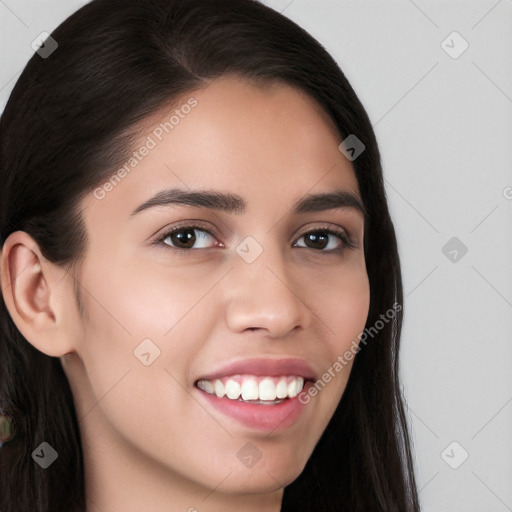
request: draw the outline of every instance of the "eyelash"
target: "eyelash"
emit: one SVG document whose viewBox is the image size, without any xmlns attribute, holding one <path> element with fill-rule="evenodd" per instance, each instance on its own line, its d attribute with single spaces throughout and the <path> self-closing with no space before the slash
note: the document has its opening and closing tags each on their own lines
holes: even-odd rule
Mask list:
<svg viewBox="0 0 512 512">
<path fill-rule="evenodd" d="M 358 247 L 344 231 L 343 231 L 325 227 L 318 227 L 302 234 L 299 239 L 311 233 L 321 233 L 335 236 L 342 242 L 342 246 L 340 248 L 327 250 L 323 249 L 317 249 L 306 247 L 299 247 L 303 249 L 310 249 L 314 251 L 330 254 L 335 253 L 340 253 L 347 249 L 355 249 Z M 204 232 L 216 240 L 216 236 L 209 230 L 201 226 L 192 224 L 190 225 L 183 225 L 173 228 L 166 232 L 155 241 L 153 245 L 163 245 L 167 248 L 181 254 L 188 253 L 199 250 L 191 248 L 186 249 L 182 248 L 174 247 L 166 243 L 164 241 L 174 233 L 189 230 L 196 230 Z"/>
</svg>

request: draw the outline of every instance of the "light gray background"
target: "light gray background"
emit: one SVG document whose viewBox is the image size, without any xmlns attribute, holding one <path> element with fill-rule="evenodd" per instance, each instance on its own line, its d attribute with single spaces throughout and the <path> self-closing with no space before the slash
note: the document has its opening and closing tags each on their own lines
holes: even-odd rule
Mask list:
<svg viewBox="0 0 512 512">
<path fill-rule="evenodd" d="M 284 13 L 315 36 L 336 59 L 365 106 L 375 128 L 382 155 L 388 198 L 398 237 L 405 291 L 405 321 L 402 339 L 401 370 L 411 428 L 422 510 L 429 512 L 487 512 L 512 510 L 512 346 L 511 342 L 512 318 L 512 0 L 451 1 L 401 0 L 390 1 L 266 0 L 267 4 Z M 33 51 L 29 44 L 43 31 L 49 32 L 85 2 L 78 0 L 55 1 L 0 0 L 0 110 L 4 107 L 14 83 Z M 458 32 L 470 46 L 455 59 L 442 48 L 458 54 L 463 47 L 452 31 Z M 459 238 L 456 246 L 441 250 L 453 236 Z M 461 243 L 469 249 L 464 256 L 460 250 Z"/>
</svg>

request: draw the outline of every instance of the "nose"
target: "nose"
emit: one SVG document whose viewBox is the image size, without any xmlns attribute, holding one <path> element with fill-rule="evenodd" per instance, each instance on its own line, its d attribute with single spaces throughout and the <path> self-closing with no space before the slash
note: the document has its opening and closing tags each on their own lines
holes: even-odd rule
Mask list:
<svg viewBox="0 0 512 512">
<path fill-rule="evenodd" d="M 300 275 L 292 275 L 290 265 L 277 250 L 272 253 L 267 247 L 255 262 L 248 263 L 236 254 L 234 258 L 234 267 L 226 284 L 228 291 L 228 297 L 226 313 L 226 322 L 229 329 L 234 332 L 240 332 L 257 329 L 263 330 L 268 337 L 273 338 L 285 337 L 289 333 L 294 330 L 306 329 L 309 325 L 312 313 L 305 301 L 305 291 L 300 285 Z"/>
</svg>

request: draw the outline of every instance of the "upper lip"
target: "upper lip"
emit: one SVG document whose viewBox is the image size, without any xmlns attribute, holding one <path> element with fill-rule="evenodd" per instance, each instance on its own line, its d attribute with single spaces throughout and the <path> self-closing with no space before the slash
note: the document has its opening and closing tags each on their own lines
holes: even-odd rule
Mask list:
<svg viewBox="0 0 512 512">
<path fill-rule="evenodd" d="M 316 380 L 315 373 L 310 365 L 306 360 L 297 358 L 283 358 L 279 359 L 273 358 L 251 358 L 232 362 L 227 364 L 208 374 L 203 376 L 199 380 L 210 380 L 219 379 L 230 375 L 247 374 L 258 376 L 268 376 L 273 377 L 294 375 L 293 376 L 302 376 L 305 380 Z"/>
</svg>

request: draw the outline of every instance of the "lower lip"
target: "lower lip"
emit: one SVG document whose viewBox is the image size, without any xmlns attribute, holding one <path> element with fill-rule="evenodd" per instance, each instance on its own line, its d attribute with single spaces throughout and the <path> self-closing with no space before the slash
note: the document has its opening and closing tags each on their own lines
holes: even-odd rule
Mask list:
<svg viewBox="0 0 512 512">
<path fill-rule="evenodd" d="M 284 400 L 280 403 L 271 405 L 255 404 L 227 398 L 226 397 L 220 398 L 196 388 L 201 394 L 213 407 L 229 417 L 233 418 L 246 427 L 262 431 L 281 431 L 293 425 L 299 418 L 305 406 L 298 399 L 299 395 Z M 307 382 L 301 392 L 302 394 L 313 383 Z"/>
</svg>

